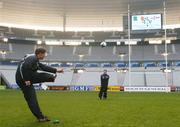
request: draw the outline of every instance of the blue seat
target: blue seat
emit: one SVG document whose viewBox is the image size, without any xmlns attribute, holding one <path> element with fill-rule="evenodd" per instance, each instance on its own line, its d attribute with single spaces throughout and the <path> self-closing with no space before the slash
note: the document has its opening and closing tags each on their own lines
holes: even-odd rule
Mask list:
<svg viewBox="0 0 180 127">
<path fill-rule="evenodd" d="M 2 60 L 1 65 L 8 65 L 13 66 L 17 66 L 19 62 L 17 61 L 3 61 Z"/>
<path fill-rule="evenodd" d="M 76 62 L 75 67 L 84 67 L 84 63 L 77 63 Z"/>
<path fill-rule="evenodd" d="M 100 65 L 103 67 L 112 67 L 112 64 L 110 63 L 104 63 Z"/>
<path fill-rule="evenodd" d="M 126 64 L 122 62 L 123 63 L 116 63 L 115 66 L 121 68 L 126 67 Z"/>
<path fill-rule="evenodd" d="M 131 67 L 141 67 L 140 63 L 138 62 L 132 62 L 131 65 Z"/>
<path fill-rule="evenodd" d="M 53 67 L 57 67 L 61 66 L 57 63 L 56 63 L 49 64 Z"/>
<path fill-rule="evenodd" d="M 62 62 L 61 67 L 71 67 L 72 65 L 65 63 L 63 63 Z"/>
<path fill-rule="evenodd" d="M 180 67 L 180 61 L 176 61 L 175 64 L 175 66 Z"/>
<path fill-rule="evenodd" d="M 145 62 L 144 65 L 144 67 L 157 67 L 157 65 L 153 62 Z"/>
<path fill-rule="evenodd" d="M 86 67 L 99 67 L 99 64 L 97 63 L 90 63 L 86 64 Z"/>
<path fill-rule="evenodd" d="M 166 67 L 166 63 L 164 62 L 159 62 L 159 66 L 162 67 Z M 168 67 L 172 65 L 168 62 L 167 65 Z"/>
</svg>

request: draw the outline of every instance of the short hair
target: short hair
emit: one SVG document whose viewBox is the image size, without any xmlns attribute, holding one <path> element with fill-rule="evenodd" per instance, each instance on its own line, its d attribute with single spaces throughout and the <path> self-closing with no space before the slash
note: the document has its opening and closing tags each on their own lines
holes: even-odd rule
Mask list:
<svg viewBox="0 0 180 127">
<path fill-rule="evenodd" d="M 37 48 L 35 51 L 36 56 L 37 55 L 41 53 L 43 54 L 46 53 L 46 49 L 42 48 Z"/>
<path fill-rule="evenodd" d="M 102 71 L 107 72 L 107 70 L 105 69 Z"/>
</svg>

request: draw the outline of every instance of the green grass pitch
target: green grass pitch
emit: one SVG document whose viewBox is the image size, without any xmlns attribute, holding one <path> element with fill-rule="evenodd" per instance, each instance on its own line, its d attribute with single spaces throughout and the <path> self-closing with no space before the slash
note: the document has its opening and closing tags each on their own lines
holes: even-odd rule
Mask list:
<svg viewBox="0 0 180 127">
<path fill-rule="evenodd" d="M 133 93 L 113 92 L 109 92 L 109 96 L 107 100 L 99 100 L 97 97 L 97 92 L 82 92 L 42 91 L 38 91 L 37 94 L 41 109 L 48 116 L 52 119 L 59 119 L 61 124 L 53 124 L 52 122 L 46 123 L 38 123 L 35 118 L 31 113 L 28 108 L 21 92 L 17 90 L 2 90 L 0 93 L 0 127 L 180 127 L 180 93 Z"/>
</svg>

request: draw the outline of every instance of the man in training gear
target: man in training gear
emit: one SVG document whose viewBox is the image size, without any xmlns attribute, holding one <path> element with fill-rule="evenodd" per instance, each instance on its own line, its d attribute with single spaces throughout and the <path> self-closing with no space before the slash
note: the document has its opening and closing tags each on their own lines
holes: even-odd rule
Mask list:
<svg viewBox="0 0 180 127">
<path fill-rule="evenodd" d="M 108 87 L 109 75 L 107 74 L 107 70 L 104 70 L 104 72 L 101 76 L 101 86 L 99 94 L 99 98 L 101 99 L 104 98 L 102 99 L 107 99 L 107 91 Z"/>
<path fill-rule="evenodd" d="M 47 66 L 39 62 L 39 60 L 43 60 L 46 54 L 46 50 L 43 48 L 38 48 L 35 50 L 35 54 L 27 55 L 24 58 L 19 64 L 16 73 L 16 82 L 17 84 L 21 89 L 24 95 L 24 97 L 30 109 L 33 114 L 38 120 L 40 122 L 45 122 L 50 121 L 41 111 L 38 103 L 35 90 L 33 84 L 37 83 L 50 82 L 54 82 L 56 77 L 56 73 L 63 73 L 63 71 L 62 69 L 58 69 Z M 36 72 L 39 70 L 43 71 L 45 72 Z M 46 73 L 46 72 L 50 72 L 51 73 Z"/>
</svg>

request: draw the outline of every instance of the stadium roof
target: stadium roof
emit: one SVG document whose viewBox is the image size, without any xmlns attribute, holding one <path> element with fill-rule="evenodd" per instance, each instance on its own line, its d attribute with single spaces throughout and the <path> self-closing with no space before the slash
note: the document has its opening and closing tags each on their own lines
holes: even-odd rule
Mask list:
<svg viewBox="0 0 180 127">
<path fill-rule="evenodd" d="M 62 31 L 65 25 L 67 31 L 107 31 L 121 31 L 123 26 L 123 16 L 127 14 L 128 8 L 128 4 L 130 4 L 131 12 L 136 14 L 145 13 L 163 13 L 163 0 L 0 0 L 0 26 L 16 27 L 21 28 L 26 28 L 46 30 L 55 30 Z M 180 21 L 180 0 L 166 0 L 167 8 L 167 25 L 171 28 L 178 27 L 180 28 Z"/>
</svg>

